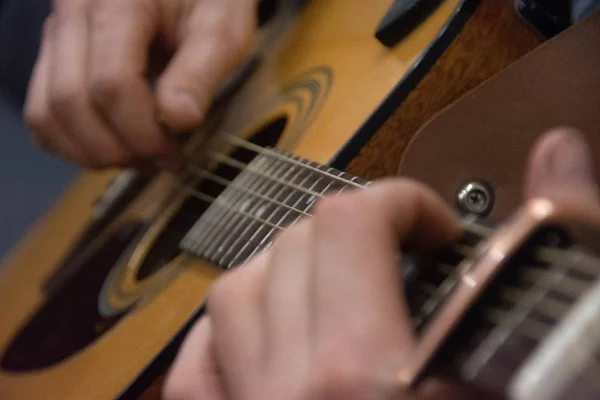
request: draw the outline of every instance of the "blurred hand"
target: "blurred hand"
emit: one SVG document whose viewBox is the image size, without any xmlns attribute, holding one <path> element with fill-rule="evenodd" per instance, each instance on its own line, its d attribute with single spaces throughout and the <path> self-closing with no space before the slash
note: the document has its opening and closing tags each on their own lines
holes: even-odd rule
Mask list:
<svg viewBox="0 0 600 400">
<path fill-rule="evenodd" d="M 252 42 L 255 26 L 255 0 L 55 0 L 53 11 L 45 24 L 39 56 L 30 82 L 24 117 L 34 133 L 36 142 L 43 148 L 84 166 L 94 168 L 129 165 L 140 161 L 151 162 L 161 168 L 178 169 L 182 162 L 181 150 L 163 129 L 163 124 L 176 131 L 193 128 L 201 122 L 218 88 L 245 57 Z M 153 92 L 148 83 L 148 76 L 156 68 L 161 70 Z M 164 69 L 165 55 L 172 56 Z"/>
<path fill-rule="evenodd" d="M 223 276 L 216 283 L 208 299 L 208 313 L 193 330 L 183 346 L 166 385 L 165 396 L 168 400 L 199 399 L 221 400 L 308 399 L 397 399 L 405 393 L 396 375 L 415 340 L 404 301 L 398 266 L 399 242 L 420 250 L 437 248 L 459 236 L 459 224 L 449 208 L 432 192 L 422 186 L 408 180 L 391 180 L 377 183 L 367 190 L 356 191 L 323 200 L 317 205 L 314 216 L 299 223 L 282 234 L 271 249 L 252 260 L 245 266 Z"/>
<path fill-rule="evenodd" d="M 165 384 L 164 393 L 167 400 L 264 400 L 365 399 L 378 400 L 399 399 L 440 400 L 482 398 L 481 394 L 440 379 L 426 379 L 416 392 L 409 393 L 399 382 L 396 375 L 415 341 L 403 296 L 398 269 L 397 251 L 401 242 L 417 250 L 430 250 L 452 241 L 459 233 L 459 224 L 442 200 L 421 185 L 405 180 L 389 180 L 375 184 L 369 189 L 322 200 L 313 217 L 300 222 L 281 235 L 270 250 L 249 261 L 247 265 L 225 274 L 216 282 L 208 299 L 207 313 L 192 330 L 183 345 Z M 537 145 L 532 153 L 525 179 L 527 196 L 559 197 L 566 190 L 597 201 L 598 193 L 590 152 L 580 134 L 571 130 L 560 129 L 545 136 Z"/>
</svg>

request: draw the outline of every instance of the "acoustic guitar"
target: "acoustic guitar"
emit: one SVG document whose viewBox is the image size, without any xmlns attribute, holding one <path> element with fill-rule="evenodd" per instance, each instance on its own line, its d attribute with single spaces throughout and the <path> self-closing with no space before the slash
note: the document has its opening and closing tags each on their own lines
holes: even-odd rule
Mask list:
<svg viewBox="0 0 600 400">
<path fill-rule="evenodd" d="M 180 174 L 147 175 L 133 170 L 86 173 L 74 184 L 4 262 L 0 271 L 0 399 L 80 399 L 136 398 L 143 394 L 152 399 L 160 392 L 160 377 L 164 374 L 189 326 L 200 316 L 207 291 L 221 271 L 234 267 L 270 245 L 274 234 L 309 213 L 316 201 L 327 193 L 364 186 L 367 180 L 396 173 L 398 163 L 414 133 L 433 115 L 538 45 L 540 40 L 525 27 L 512 10 L 511 2 L 502 0 L 385 1 L 325 0 L 317 1 L 269 1 L 261 3 L 259 43 L 255 52 L 222 90 L 205 124 L 186 141 L 187 168 Z M 471 225 L 465 242 L 455 250 L 452 262 L 438 265 L 446 269 L 470 258 L 471 247 L 492 233 L 481 225 Z M 433 309 L 426 296 L 415 295 L 415 320 L 425 334 Z M 411 383 L 421 374 L 435 347 L 424 347 L 408 376 Z M 419 277 L 415 287 L 436 282 Z M 549 249 L 543 252 L 544 260 L 557 251 Z"/>
</svg>

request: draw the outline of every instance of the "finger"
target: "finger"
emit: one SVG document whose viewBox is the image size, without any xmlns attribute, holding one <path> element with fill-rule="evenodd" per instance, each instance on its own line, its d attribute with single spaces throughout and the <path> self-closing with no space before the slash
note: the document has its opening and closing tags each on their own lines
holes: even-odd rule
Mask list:
<svg viewBox="0 0 600 400">
<path fill-rule="evenodd" d="M 536 145 L 530 158 L 525 181 L 525 192 L 527 197 L 545 196 L 554 197 L 576 193 L 581 196 L 596 200 L 598 196 L 598 188 L 595 177 L 591 151 L 585 142 L 582 134 L 573 128 L 558 128 L 543 136 Z"/>
<path fill-rule="evenodd" d="M 251 260 L 243 266 L 225 274 L 216 281 L 208 297 L 207 306 L 208 313 L 211 317 L 214 330 L 215 351 L 218 362 L 228 393 L 234 398 L 247 398 L 247 393 L 251 392 L 256 383 L 261 382 L 262 363 L 264 351 L 264 295 L 266 262 L 268 262 L 268 251 Z"/>
<path fill-rule="evenodd" d="M 279 388 L 272 387 L 276 394 L 280 389 L 287 393 L 299 393 L 308 375 L 309 358 L 312 350 L 310 337 L 312 332 L 311 316 L 315 307 L 312 303 L 309 283 L 311 275 L 312 254 L 312 223 L 308 220 L 304 220 L 292 227 L 276 240 L 275 244 L 270 250 L 265 303 L 266 311 L 266 336 L 269 340 L 266 349 L 269 367 L 264 378 L 269 380 Z"/>
<path fill-rule="evenodd" d="M 196 2 L 196 6 L 180 22 L 178 50 L 163 75 L 159 79 L 157 89 L 157 100 L 161 119 L 169 126 L 177 130 L 184 130 L 193 128 L 201 122 L 218 88 L 242 60 L 249 50 L 255 25 L 254 0 L 205 0 Z"/>
<path fill-rule="evenodd" d="M 318 264 L 315 268 L 315 301 L 319 304 L 317 326 L 323 337 L 329 332 L 335 332 L 336 343 L 325 342 L 324 346 L 336 347 L 340 343 L 353 343 L 357 355 L 372 355 L 379 358 L 376 362 L 383 367 L 398 363 L 399 357 L 413 346 L 412 326 L 404 302 L 403 290 L 398 284 L 400 277 L 397 259 L 400 244 L 413 242 L 422 247 L 438 247 L 458 237 L 460 231 L 458 221 L 441 199 L 431 191 L 415 183 L 405 180 L 381 182 L 372 186 L 369 190 L 327 199 L 317 205 L 314 230 Z"/>
<path fill-rule="evenodd" d="M 52 16 L 49 16 L 44 25 L 39 55 L 34 66 L 28 89 L 27 98 L 24 108 L 24 119 L 31 131 L 34 141 L 39 147 L 46 151 L 59 154 L 68 160 L 78 164 L 82 163 L 85 158 L 64 133 L 64 129 L 52 115 L 49 105 L 48 94 L 52 45 L 54 32 Z"/>
<path fill-rule="evenodd" d="M 56 22 L 50 76 L 49 98 L 52 113 L 65 129 L 63 133 L 69 136 L 70 141 L 77 145 L 81 153 L 85 155 L 84 165 L 92 167 L 123 166 L 132 161 L 132 156 L 99 116 L 93 110 L 87 94 L 86 78 L 87 74 L 87 41 L 88 31 L 86 17 L 86 7 L 88 2 L 80 0 L 76 1 L 67 0 L 57 2 L 55 9 Z"/>
<path fill-rule="evenodd" d="M 225 400 L 226 398 L 220 375 L 216 365 L 211 317 L 203 317 L 191 330 L 183 343 L 165 382 L 163 393 L 165 400 L 202 400 L 206 399 L 215 400 Z"/>
<path fill-rule="evenodd" d="M 92 101 L 98 111 L 138 158 L 156 160 L 159 167 L 175 170 L 179 169 L 183 161 L 180 150 L 176 144 L 166 136 L 156 120 L 153 96 L 145 76 L 148 60 L 147 53 L 160 25 L 160 10 L 155 1 L 143 0 L 114 0 L 96 2 L 89 14 L 91 28 L 89 44 L 89 88 Z"/>
</svg>

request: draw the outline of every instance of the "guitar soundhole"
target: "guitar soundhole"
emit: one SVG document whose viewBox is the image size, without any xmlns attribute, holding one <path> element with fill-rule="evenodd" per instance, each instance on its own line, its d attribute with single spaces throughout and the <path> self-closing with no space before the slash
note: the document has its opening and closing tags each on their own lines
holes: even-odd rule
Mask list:
<svg viewBox="0 0 600 400">
<path fill-rule="evenodd" d="M 111 269 L 137 234 L 145 227 L 142 222 L 133 222 L 116 229 L 110 236 L 87 261 L 85 265 L 51 297 L 22 329 L 11 342 L 0 360 L 0 368 L 7 371 L 18 372 L 30 371 L 52 366 L 64 360 L 90 344 L 109 330 L 129 311 L 125 309 L 119 314 L 108 317 L 100 315 L 97 306 L 98 296 L 93 293 L 99 293 L 104 282 Z"/>
<path fill-rule="evenodd" d="M 136 308 L 136 299 L 122 307 L 111 308 L 101 301 L 107 284 L 113 282 L 111 277 L 117 270 L 115 266 L 127 249 L 148 227 L 145 222 L 133 222 L 117 228 L 57 291 L 53 293 L 10 342 L 0 360 L 0 369 L 13 372 L 29 372 L 50 367 L 66 360 L 89 346 L 117 325 L 119 321 Z M 140 280 L 147 279 L 180 254 L 179 243 L 187 231 L 210 205 L 190 196 L 184 203 L 154 243 L 138 271 L 136 277 Z M 261 146 L 275 146 L 287 125 L 287 117 L 283 116 L 273 120 L 252 135 L 252 142 Z M 216 198 L 225 188 L 208 180 L 195 188 Z M 230 156 L 241 162 L 249 163 L 257 153 L 238 147 Z M 226 166 L 219 166 L 214 173 L 228 180 L 233 180 L 241 170 Z"/>
<path fill-rule="evenodd" d="M 163 230 L 146 256 L 137 272 L 136 279 L 141 280 L 146 279 L 180 254 L 179 243 L 195 222 L 199 219 L 209 206 L 206 202 L 193 197 L 188 197 L 180 209 Z M 264 147 L 275 146 L 286 127 L 288 120 L 287 116 L 283 115 L 272 120 L 251 135 L 251 142 Z M 196 190 L 215 198 L 224 190 L 224 186 L 208 179 L 196 186 Z M 221 163 L 212 173 L 228 181 L 234 180 L 241 170 Z M 249 163 L 256 156 L 256 152 L 241 148 L 237 148 L 230 156 L 236 160 L 245 164 Z"/>
</svg>

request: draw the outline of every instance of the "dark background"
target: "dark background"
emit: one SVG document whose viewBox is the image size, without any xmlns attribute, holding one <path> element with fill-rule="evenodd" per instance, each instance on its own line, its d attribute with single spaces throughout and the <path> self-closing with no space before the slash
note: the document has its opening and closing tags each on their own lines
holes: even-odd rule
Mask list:
<svg viewBox="0 0 600 400">
<path fill-rule="evenodd" d="M 39 0 L 0 0 L 0 259 L 9 250 L 44 211 L 51 205 L 79 171 L 75 166 L 69 165 L 56 158 L 43 153 L 34 146 L 22 122 L 21 112 L 28 81 L 37 53 L 41 26 L 49 10 L 49 1 Z"/>
</svg>

